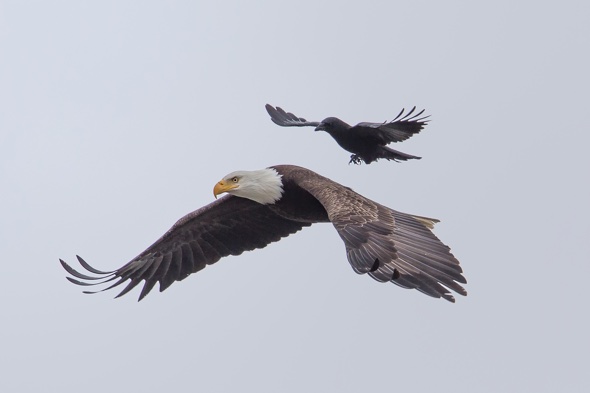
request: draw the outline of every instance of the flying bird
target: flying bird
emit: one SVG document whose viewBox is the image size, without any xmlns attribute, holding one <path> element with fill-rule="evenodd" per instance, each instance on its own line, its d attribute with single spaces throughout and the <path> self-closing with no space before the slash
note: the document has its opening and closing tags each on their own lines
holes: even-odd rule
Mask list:
<svg viewBox="0 0 590 393">
<path fill-rule="evenodd" d="M 404 115 L 404 109 L 390 122 L 376 123 L 364 122 L 351 126 L 338 118 L 334 117 L 329 117 L 320 122 L 315 122 L 300 118 L 289 112 L 285 112 L 282 108 L 266 104 L 265 108 L 276 125 L 287 127 L 301 127 L 308 126 L 315 127 L 315 131 L 325 131 L 344 149 L 352 153 L 349 163 L 360 164 L 364 161 L 367 165 L 382 158 L 387 160 L 404 161 L 411 159 L 420 159 L 421 157 L 414 156 L 390 148 L 385 145 L 394 142 L 401 142 L 420 132 L 428 122 L 428 116 L 422 116 L 424 110 L 414 114 L 416 107 L 412 108 L 408 113 Z"/>
<path fill-rule="evenodd" d="M 466 283 L 459 262 L 431 230 L 438 220 L 399 212 L 372 201 L 348 188 L 305 168 L 288 165 L 280 165 L 260 170 L 232 172 L 214 185 L 214 195 L 229 194 L 181 218 L 157 241 L 128 263 L 113 271 L 102 271 L 94 268 L 77 255 L 78 261 L 87 272 L 82 274 L 60 259 L 63 268 L 74 277 L 66 277 L 71 282 L 85 287 L 114 282 L 104 289 L 85 293 L 96 293 L 127 283 L 117 297 L 124 295 L 143 281 L 139 300 L 145 297 L 159 281 L 160 291 L 228 255 L 239 255 L 246 251 L 262 248 L 315 223 L 331 222 L 344 242 L 347 258 L 356 273 L 367 274 L 379 282 L 391 282 L 405 288 L 413 288 L 430 296 L 454 302 L 450 289 L 461 295 L 467 295 L 460 283 Z"/>
</svg>

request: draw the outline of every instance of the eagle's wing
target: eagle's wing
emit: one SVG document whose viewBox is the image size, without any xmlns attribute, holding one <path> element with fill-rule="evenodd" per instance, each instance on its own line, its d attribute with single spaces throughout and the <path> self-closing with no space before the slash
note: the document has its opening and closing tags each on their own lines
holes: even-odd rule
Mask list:
<svg viewBox="0 0 590 393">
<path fill-rule="evenodd" d="M 320 123 L 318 122 L 310 122 L 303 118 L 300 118 L 289 112 L 285 112 L 282 108 L 278 107 L 274 108 L 274 107 L 266 103 L 265 107 L 273 122 L 280 126 L 289 127 L 294 126 L 298 127 L 309 126 L 317 127 Z"/>
<path fill-rule="evenodd" d="M 75 278 L 67 277 L 69 281 L 79 285 L 90 286 L 116 280 L 111 286 L 95 292 L 111 289 L 129 280 L 127 285 L 116 297 L 122 296 L 141 282 L 145 281 L 139 300 L 146 296 L 158 281 L 160 285 L 160 291 L 166 290 L 174 281 L 179 281 L 228 255 L 238 255 L 245 251 L 262 248 L 271 243 L 296 232 L 309 224 L 291 221 L 275 214 L 266 206 L 244 198 L 226 196 L 185 216 L 175 223 L 169 231 L 143 252 L 121 268 L 108 272 L 100 271 L 92 267 L 81 258 L 77 257 L 79 262 L 91 275 L 80 273 L 60 259 L 62 266 Z"/>
<path fill-rule="evenodd" d="M 396 118 L 390 122 L 378 123 L 363 122 L 356 125 L 351 128 L 361 135 L 374 138 L 383 144 L 403 141 L 420 132 L 428 122 L 429 116 L 422 116 L 424 110 L 414 114 L 416 107 L 413 107 L 407 114 L 403 115 L 404 111 L 403 108 Z"/>
<path fill-rule="evenodd" d="M 466 283 L 459 262 L 451 253 L 449 247 L 444 244 L 432 233 L 431 229 L 438 220 L 401 213 L 374 202 L 341 185 L 319 175 L 313 176 L 307 175 L 301 177 L 299 184 L 316 198 L 325 208 L 331 221 L 344 242 L 348 259 L 353 269 L 360 274 L 367 273 L 376 280 L 383 282 L 390 281 L 405 288 L 414 288 L 428 295 L 454 302 L 449 289 L 466 296 L 466 290 L 458 283 Z"/>
</svg>

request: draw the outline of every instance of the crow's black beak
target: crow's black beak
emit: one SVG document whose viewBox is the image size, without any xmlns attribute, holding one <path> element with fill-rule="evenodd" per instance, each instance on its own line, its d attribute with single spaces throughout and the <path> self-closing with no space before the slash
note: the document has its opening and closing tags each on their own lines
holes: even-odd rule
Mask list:
<svg viewBox="0 0 590 393">
<path fill-rule="evenodd" d="M 321 123 L 315 128 L 315 131 L 325 131 L 324 125 L 325 124 Z"/>
</svg>

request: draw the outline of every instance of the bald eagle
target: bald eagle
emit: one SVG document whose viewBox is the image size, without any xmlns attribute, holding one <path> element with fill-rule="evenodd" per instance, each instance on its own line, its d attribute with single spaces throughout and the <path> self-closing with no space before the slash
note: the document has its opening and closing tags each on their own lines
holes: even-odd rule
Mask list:
<svg viewBox="0 0 590 393">
<path fill-rule="evenodd" d="M 144 281 L 139 300 L 145 297 L 158 281 L 160 291 L 228 255 L 239 255 L 243 252 L 266 246 L 315 223 L 331 222 L 344 242 L 347 258 L 355 272 L 368 275 L 380 282 L 391 282 L 405 288 L 413 288 L 432 297 L 455 301 L 449 289 L 466 296 L 466 290 L 458 283 L 466 283 L 459 262 L 450 251 L 430 230 L 438 220 L 399 212 L 372 201 L 348 188 L 305 168 L 288 165 L 280 165 L 260 170 L 232 172 L 214 185 L 214 195 L 229 194 L 181 218 L 161 238 L 132 260 L 117 270 L 105 272 L 95 269 L 78 256 L 78 261 L 89 273 L 82 274 L 60 259 L 63 268 L 75 278 L 67 277 L 72 283 L 88 286 L 114 281 L 110 286 L 101 290 L 85 293 L 95 293 L 116 287 L 125 282 L 126 286 L 116 297 L 122 296 Z"/>
<path fill-rule="evenodd" d="M 403 115 L 404 109 L 390 122 L 376 123 L 364 122 L 351 126 L 338 118 L 334 117 L 329 117 L 320 122 L 312 122 L 296 116 L 292 113 L 286 112 L 281 108 L 266 104 L 266 110 L 275 124 L 286 127 L 297 127 L 310 126 L 315 127 L 315 131 L 325 131 L 344 149 L 352 153 L 349 163 L 359 164 L 364 161 L 367 165 L 379 159 L 399 161 L 406 161 L 410 159 L 420 159 L 421 157 L 410 155 L 385 146 L 392 142 L 401 142 L 420 132 L 428 122 L 428 116 L 422 116 L 424 110 L 414 114 L 416 107 L 412 108 L 407 114 Z"/>
</svg>

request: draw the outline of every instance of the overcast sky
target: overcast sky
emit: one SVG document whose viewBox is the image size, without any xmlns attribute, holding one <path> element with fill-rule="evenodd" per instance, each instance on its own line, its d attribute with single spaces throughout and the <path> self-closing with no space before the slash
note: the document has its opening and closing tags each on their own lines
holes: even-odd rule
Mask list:
<svg viewBox="0 0 590 393">
<path fill-rule="evenodd" d="M 0 360 L 1 392 L 116 392 L 120 391 L 287 392 L 433 391 L 444 392 L 589 392 L 588 281 L 590 274 L 589 87 L 590 10 L 585 2 L 494 1 L 483 5 L 472 2 L 362 2 L 300 1 L 290 2 L 98 1 L 0 1 L 0 245 L 2 261 Z M 267 248 L 222 260 L 161 293 L 155 290 L 138 304 L 138 288 L 119 300 L 113 291 L 90 296 L 66 281 L 58 257 L 74 264 L 77 253 L 99 269 L 116 269 L 145 249 L 183 215 L 213 201 L 212 186 L 233 170 L 261 168 L 277 164 L 296 164 L 312 169 L 396 210 L 442 219 L 434 230 L 463 264 L 469 294 L 453 304 L 354 274 L 347 260 L 342 242 L 331 224 L 316 225 Z M 313 121 L 336 115 L 349 123 L 391 120 L 403 106 L 424 108 L 433 119 L 422 133 L 393 147 L 424 159 L 402 163 L 382 161 L 366 166 L 348 165 L 349 156 L 324 133 L 274 126 L 263 108 L 268 102 Z"/>
</svg>

